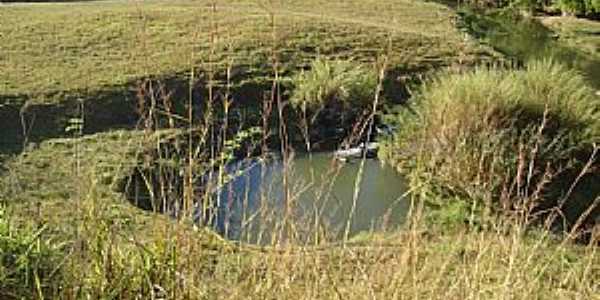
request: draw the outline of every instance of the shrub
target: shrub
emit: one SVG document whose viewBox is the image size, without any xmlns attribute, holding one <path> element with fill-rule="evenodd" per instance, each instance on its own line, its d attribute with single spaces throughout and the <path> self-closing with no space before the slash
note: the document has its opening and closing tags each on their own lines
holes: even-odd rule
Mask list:
<svg viewBox="0 0 600 300">
<path fill-rule="evenodd" d="M 335 106 L 340 106 L 347 109 L 359 109 L 368 106 L 373 100 L 377 84 L 377 73 L 367 69 L 362 66 L 351 61 L 317 59 L 312 64 L 310 70 L 302 72 L 295 78 L 295 88 L 290 100 L 293 106 L 315 112 L 319 111 L 328 105 Z"/>
<path fill-rule="evenodd" d="M 426 85 L 414 106 L 416 113 L 403 112 L 396 117 L 400 126 L 393 140 L 387 143 L 383 150 L 383 157 L 409 176 L 413 182 L 424 183 L 432 199 L 460 199 L 470 202 L 473 207 L 491 207 L 515 208 L 522 201 L 534 201 L 533 208 L 549 202 L 556 204 L 560 195 L 564 195 L 564 188 L 571 185 L 578 171 L 587 163 L 596 142 L 600 141 L 600 105 L 593 95 L 592 91 L 577 72 L 549 61 L 529 63 L 524 70 L 511 71 L 481 68 L 465 74 L 447 74 L 436 79 Z"/>
<path fill-rule="evenodd" d="M 586 9 L 586 4 L 584 0 L 559 0 L 557 1 L 557 5 L 564 13 L 573 14 L 580 14 L 585 13 Z"/>
<path fill-rule="evenodd" d="M 299 130 L 300 134 L 292 134 L 300 142 L 306 143 L 308 151 L 311 143 L 326 145 L 333 145 L 349 136 L 353 138 L 361 136 L 351 130 L 362 126 L 357 126 L 374 101 L 378 83 L 378 78 L 376 72 L 352 61 L 344 60 L 334 60 L 316 59 L 312 64 L 310 69 L 302 72 L 293 78 L 294 90 L 290 98 L 291 105 L 294 109 L 293 114 L 298 121 L 294 130 Z M 319 125 L 315 130 L 311 129 L 311 125 Z"/>
<path fill-rule="evenodd" d="M 599 14 L 600 12 L 600 0 L 586 0 L 586 3 L 587 13 L 594 14 Z"/>
</svg>

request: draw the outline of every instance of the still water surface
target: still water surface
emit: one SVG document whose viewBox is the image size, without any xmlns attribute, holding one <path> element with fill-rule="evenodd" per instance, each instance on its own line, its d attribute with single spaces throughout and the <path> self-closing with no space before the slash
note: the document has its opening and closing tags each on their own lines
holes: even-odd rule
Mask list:
<svg viewBox="0 0 600 300">
<path fill-rule="evenodd" d="M 288 164 L 284 164 L 280 158 L 266 160 L 250 159 L 230 164 L 227 168 L 228 174 L 236 174 L 218 191 L 219 209 L 217 220 L 217 229 L 229 238 L 255 242 L 262 234 L 263 242 L 279 232 L 286 231 L 282 226 L 288 220 L 297 236 L 308 238 L 319 231 L 328 239 L 336 240 L 343 236 L 350 217 L 349 235 L 353 235 L 360 232 L 385 229 L 392 229 L 403 223 L 408 209 L 408 202 L 405 195 L 406 191 L 403 178 L 391 168 L 382 165 L 378 160 L 370 159 L 365 160 L 362 174 L 360 160 L 345 163 L 334 160 L 332 153 L 313 153 L 312 155 L 302 154 L 290 159 Z"/>
</svg>

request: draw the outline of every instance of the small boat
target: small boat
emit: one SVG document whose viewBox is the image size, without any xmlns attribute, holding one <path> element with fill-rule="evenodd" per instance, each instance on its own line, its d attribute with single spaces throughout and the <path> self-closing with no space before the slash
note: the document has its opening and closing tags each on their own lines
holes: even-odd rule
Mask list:
<svg viewBox="0 0 600 300">
<path fill-rule="evenodd" d="M 342 161 L 346 161 L 352 158 L 362 158 L 364 154 L 368 158 L 372 158 L 376 157 L 379 146 L 379 143 L 370 143 L 366 144 L 362 142 L 359 146 L 351 148 L 345 149 L 341 149 L 334 152 L 334 157 Z"/>
</svg>

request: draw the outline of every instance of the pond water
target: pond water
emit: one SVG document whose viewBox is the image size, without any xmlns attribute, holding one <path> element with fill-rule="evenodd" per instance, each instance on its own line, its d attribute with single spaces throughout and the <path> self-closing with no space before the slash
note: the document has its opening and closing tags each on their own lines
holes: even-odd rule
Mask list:
<svg viewBox="0 0 600 300">
<path fill-rule="evenodd" d="M 408 202 L 405 195 L 406 188 L 402 177 L 390 167 L 383 166 L 379 161 L 372 159 L 365 160 L 361 173 L 361 159 L 344 163 L 334 159 L 332 153 L 299 154 L 284 164 L 281 158 L 263 159 L 248 159 L 229 164 L 226 168 L 226 173 L 235 174 L 223 184 L 216 194 L 219 208 L 214 226 L 227 238 L 256 243 L 264 243 L 275 237 L 290 236 L 290 230 L 296 238 L 309 239 L 319 235 L 318 239 L 337 240 L 343 237 L 348 225 L 350 236 L 362 232 L 396 228 L 405 220 L 408 209 Z"/>
</svg>

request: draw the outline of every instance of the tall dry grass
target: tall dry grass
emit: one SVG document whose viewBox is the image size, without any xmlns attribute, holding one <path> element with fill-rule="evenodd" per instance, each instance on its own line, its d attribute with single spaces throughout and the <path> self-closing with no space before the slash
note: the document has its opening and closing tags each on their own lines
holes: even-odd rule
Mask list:
<svg viewBox="0 0 600 300">
<path fill-rule="evenodd" d="M 351 238 L 346 231 L 343 241 L 335 244 L 318 237 L 323 229 L 320 224 L 299 219 L 292 213 L 298 187 L 291 186 L 293 147 L 289 134 L 288 105 L 280 75 L 277 14 L 269 12 L 273 39 L 271 55 L 273 80 L 269 90 L 263 94 L 260 123 L 252 124 L 236 121 L 236 106 L 229 89 L 231 66 L 218 70 L 209 56 L 202 68 L 190 65 L 189 92 L 182 111 L 177 111 L 175 101 L 160 81 L 141 81 L 138 92 L 139 132 L 123 143 L 110 143 L 126 149 L 135 162 L 118 160 L 109 168 L 124 178 L 136 171 L 147 194 L 133 199 L 146 202 L 148 213 L 133 209 L 123 199 L 107 201 L 113 194 L 107 191 L 120 185 L 117 179 L 105 185 L 102 170 L 104 162 L 92 153 L 91 140 L 84 137 L 66 141 L 73 168 L 67 168 L 74 189 L 67 190 L 74 205 L 58 203 L 68 218 L 46 225 L 36 220 L 12 219 L 20 213 L 6 208 L 0 216 L 1 270 L 0 296 L 8 298 L 105 299 L 348 299 L 459 298 L 464 299 L 547 298 L 564 299 L 597 297 L 598 293 L 599 257 L 594 246 L 577 246 L 546 231 L 530 230 L 529 224 L 521 218 L 491 218 L 484 230 L 473 226 L 460 226 L 450 230 L 438 230 L 428 224 L 422 198 L 432 196 L 424 186 L 433 182 L 421 181 L 412 188 L 411 216 L 403 231 L 371 234 Z M 285 192 L 283 217 L 263 230 L 272 233 L 262 246 L 224 240 L 195 219 L 199 210 L 209 224 L 217 206 L 210 194 L 211 189 L 197 185 L 207 174 L 217 189 L 228 181 L 226 165 L 240 157 L 261 156 L 265 159 L 273 149 L 281 154 Z M 356 127 L 372 130 L 387 64 L 382 63 L 377 70 L 378 82 L 363 118 L 357 119 Z M 468 154 L 484 159 L 503 142 L 495 135 L 495 139 Z M 491 176 L 477 180 L 479 191 L 490 187 Z M 210 34 L 212 40 L 219 38 L 216 20 Z M 522 172 L 530 161 L 525 156 L 516 171 Z M 449 174 L 468 171 L 459 164 L 457 170 L 445 169 Z M 227 75 L 224 82 L 217 81 L 219 71 Z M 426 164 L 436 160 L 427 158 L 414 161 Z M 360 175 L 356 180 L 355 201 L 361 179 Z M 203 84 L 200 98 L 194 88 Z M 208 70 L 200 81 L 199 69 Z M 462 115 L 467 124 L 472 113 Z M 464 178 L 455 174 L 440 178 Z M 336 173 L 335 165 L 331 170 L 332 182 Z M 453 155 L 457 163 L 465 156 Z M 273 214 L 267 207 L 259 213 Z M 325 194 L 329 186 L 324 183 L 321 188 Z M 109 143 L 101 138 L 96 144 Z M 307 234 L 316 238 L 302 239 Z"/>
</svg>

